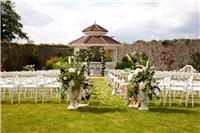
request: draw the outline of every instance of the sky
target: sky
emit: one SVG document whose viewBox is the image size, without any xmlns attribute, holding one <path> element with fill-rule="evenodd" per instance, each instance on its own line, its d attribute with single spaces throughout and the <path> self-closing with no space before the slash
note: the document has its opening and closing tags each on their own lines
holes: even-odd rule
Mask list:
<svg viewBox="0 0 200 133">
<path fill-rule="evenodd" d="M 107 35 L 112 36 L 120 42 L 132 43 L 137 40 L 142 40 L 149 41 L 154 39 L 156 40 L 160 40 L 180 38 L 200 38 L 200 4 L 199 0 L 13 0 L 15 3 L 15 9 L 21 17 L 21 21 L 23 25 L 23 31 L 27 33 L 30 39 L 34 41 L 36 44 L 43 43 L 67 44 L 71 41 L 83 36 L 82 30 L 95 23 L 95 22 L 109 31 Z"/>
</svg>

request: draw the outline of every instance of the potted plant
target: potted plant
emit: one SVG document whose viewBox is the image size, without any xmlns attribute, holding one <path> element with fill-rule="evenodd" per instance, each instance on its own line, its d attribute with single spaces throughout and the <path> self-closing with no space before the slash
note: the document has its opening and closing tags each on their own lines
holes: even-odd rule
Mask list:
<svg viewBox="0 0 200 133">
<path fill-rule="evenodd" d="M 154 71 L 154 67 L 151 66 L 152 63 L 149 59 L 144 67 L 144 65 L 137 65 L 137 69 L 135 70 L 133 74 L 128 75 L 129 83 L 126 95 L 126 99 L 128 104 L 129 104 L 132 98 L 137 98 L 137 100 L 139 104 L 139 110 L 149 110 L 148 105 L 147 107 L 147 102 L 150 98 L 151 101 L 153 95 L 157 96 L 157 94 L 160 90 L 156 83 L 154 77 L 153 79 Z"/>
<path fill-rule="evenodd" d="M 59 75 L 59 79 L 62 84 L 62 95 L 63 97 L 67 96 L 67 101 L 68 99 L 69 103 L 68 109 L 78 109 L 78 105 L 76 103 L 80 94 L 80 90 L 85 89 L 85 85 L 86 77 L 84 76 L 85 66 L 86 65 L 83 65 L 77 68 L 69 68 L 61 67 L 61 74 Z"/>
<path fill-rule="evenodd" d="M 71 58 L 64 58 L 61 62 L 60 69 L 61 73 L 59 76 L 59 81 L 60 81 L 62 85 L 61 92 L 62 98 L 67 98 L 67 100 L 69 103 L 68 109 L 78 109 L 78 104 L 80 100 L 82 97 L 83 93 L 85 93 L 84 96 L 87 96 L 87 100 L 89 100 L 88 97 L 91 93 L 87 93 L 85 92 L 90 92 L 85 90 L 89 90 L 91 85 L 89 80 L 87 79 L 85 75 L 85 71 L 87 70 L 86 66 L 81 63 L 79 53 L 77 53 L 74 58 L 74 61 L 71 61 Z"/>
</svg>

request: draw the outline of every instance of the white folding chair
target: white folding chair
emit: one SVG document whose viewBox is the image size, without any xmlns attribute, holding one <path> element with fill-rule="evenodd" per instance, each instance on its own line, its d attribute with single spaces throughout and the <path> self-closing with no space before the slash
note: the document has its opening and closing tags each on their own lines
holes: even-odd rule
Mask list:
<svg viewBox="0 0 200 133">
<path fill-rule="evenodd" d="M 13 74 L 13 72 L 1 72 L 0 85 L 1 85 L 0 89 L 1 87 L 1 98 L 3 99 L 7 99 L 5 98 L 11 99 L 11 104 L 13 104 L 13 101 L 17 93 L 17 87 L 15 83 L 15 78 Z"/>
<path fill-rule="evenodd" d="M 172 96 L 173 93 L 173 99 L 175 102 L 176 98 L 177 94 L 179 94 L 181 91 L 181 95 L 180 104 L 185 96 L 185 99 L 188 92 L 187 88 L 187 84 L 189 76 L 187 73 L 183 73 L 177 72 L 175 73 L 173 73 L 172 77 L 171 75 L 170 86 L 169 91 L 170 89 L 169 98 L 169 106 L 171 106 Z"/>
<path fill-rule="evenodd" d="M 54 98 L 58 99 L 59 104 L 60 103 L 61 95 L 61 89 L 60 91 L 61 85 L 59 81 L 58 83 L 58 74 L 56 73 L 47 73 L 49 72 L 45 73 L 43 76 L 44 78 L 43 91 L 44 89 L 43 94 L 42 104 L 43 102 L 44 104 L 45 99 L 50 99 Z"/>
<path fill-rule="evenodd" d="M 200 100 L 199 97 L 200 99 L 200 74 L 196 73 L 196 74 L 191 75 L 188 81 L 188 91 L 186 99 L 186 106 L 187 108 L 187 104 L 190 98 L 190 94 L 191 95 L 192 107 L 194 107 L 194 101 L 199 100 Z M 195 96 L 198 98 L 196 99 L 195 100 Z M 198 95 L 194 95 L 196 94 Z"/>
<path fill-rule="evenodd" d="M 28 98 L 35 99 L 35 103 L 37 103 L 38 91 L 37 92 L 38 87 L 37 80 L 37 76 L 36 72 L 32 72 L 26 71 L 28 72 L 21 72 L 19 75 L 19 79 L 20 85 L 19 83 L 18 98 L 18 103 L 20 104 L 22 98 L 26 99 Z"/>
<path fill-rule="evenodd" d="M 169 97 L 170 95 L 169 96 L 170 90 L 170 85 L 172 74 L 173 73 L 169 72 L 165 71 L 166 72 L 162 72 L 162 74 L 160 76 L 160 82 L 158 82 L 159 84 L 160 89 L 161 87 L 161 95 L 163 102 L 164 107 L 166 104 L 167 98 L 169 98 L 169 101 L 171 97 Z"/>
<path fill-rule="evenodd" d="M 120 95 L 124 96 L 125 95 L 128 83 L 128 79 L 127 78 L 128 74 L 127 73 L 123 73 L 119 76 L 121 76 L 120 79 L 118 86 L 118 91 Z"/>
<path fill-rule="evenodd" d="M 164 100 L 165 96 L 165 87 L 164 80 L 165 82 L 164 78 L 165 80 L 164 72 L 158 71 L 156 71 L 154 77 L 156 81 L 156 84 L 157 82 L 159 89 L 160 87 L 160 94 L 159 92 L 160 96 L 160 103 L 164 102 L 162 103 L 164 103 L 165 99 Z"/>
</svg>

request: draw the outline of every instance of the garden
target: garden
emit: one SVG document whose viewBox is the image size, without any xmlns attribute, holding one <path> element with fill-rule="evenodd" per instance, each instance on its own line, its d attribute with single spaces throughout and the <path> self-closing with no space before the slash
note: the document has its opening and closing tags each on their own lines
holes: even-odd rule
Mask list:
<svg viewBox="0 0 200 133">
<path fill-rule="evenodd" d="M 105 78 L 92 78 L 93 85 L 92 90 L 95 94 L 91 98 L 88 107 L 82 107 L 77 110 L 67 110 L 67 106 L 66 101 L 62 101 L 59 105 L 56 100 L 49 100 L 43 104 L 39 103 L 34 105 L 33 101 L 25 101 L 20 104 L 12 104 L 8 101 L 2 101 L 2 132 L 6 133 L 18 132 L 23 133 L 34 133 L 38 132 L 53 133 L 55 132 L 60 133 L 66 132 L 81 133 L 96 133 L 100 132 L 111 133 L 120 132 L 124 133 L 131 132 L 158 132 L 156 133 L 164 132 L 187 132 L 198 133 L 200 129 L 200 121 L 199 117 L 200 113 L 200 103 L 198 102 L 195 108 L 191 108 L 191 101 L 188 108 L 184 107 L 185 104 L 173 103 L 171 107 L 160 105 L 159 101 L 152 101 L 149 106 L 150 110 L 148 111 L 140 111 L 136 109 L 128 108 L 125 103 L 123 96 L 111 96 L 112 88 L 108 86 Z"/>
<path fill-rule="evenodd" d="M 2 46 L 0 83 L 1 109 L 1 132 L 6 133 L 94 133 L 135 133 L 133 132 L 145 133 L 200 133 L 200 66 L 199 39 L 152 40 L 148 42 L 139 40 L 130 45 L 125 43 L 121 43 L 108 34 L 108 30 L 97 24 L 96 22 L 82 30 L 83 36 L 71 41 L 67 45 L 45 44 L 35 45 L 33 40 L 22 30 L 21 16 L 16 12 L 14 3 L 10 0 L 1 1 L 2 30 L 1 42 Z M 20 39 L 28 42 L 23 45 L 16 43 Z M 55 35 L 55 31 L 51 38 L 40 36 L 39 38 L 44 38 L 49 41 Z M 38 24 L 42 36 L 42 29 L 42 25 Z M 33 35 L 37 31 L 31 31 Z M 61 34 L 66 32 L 59 32 Z"/>
</svg>

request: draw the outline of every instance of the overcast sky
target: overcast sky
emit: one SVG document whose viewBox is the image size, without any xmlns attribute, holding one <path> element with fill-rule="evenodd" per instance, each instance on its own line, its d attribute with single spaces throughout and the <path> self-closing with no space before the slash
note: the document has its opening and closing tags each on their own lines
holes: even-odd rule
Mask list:
<svg viewBox="0 0 200 133">
<path fill-rule="evenodd" d="M 110 31 L 107 35 L 112 36 L 118 41 L 131 43 L 137 40 L 144 40 L 148 41 L 154 39 L 158 40 L 180 38 L 200 38 L 200 4 L 198 0 L 127 0 L 31 0 L 15 0 L 16 10 L 22 18 L 22 22 L 24 26 L 23 31 L 25 31 L 31 39 L 36 43 L 60 43 L 67 44 L 71 41 L 83 35 L 82 30 L 95 22 Z"/>
</svg>

